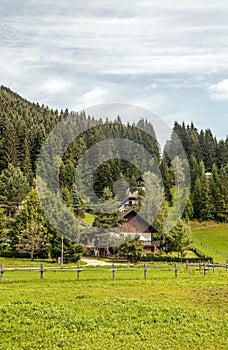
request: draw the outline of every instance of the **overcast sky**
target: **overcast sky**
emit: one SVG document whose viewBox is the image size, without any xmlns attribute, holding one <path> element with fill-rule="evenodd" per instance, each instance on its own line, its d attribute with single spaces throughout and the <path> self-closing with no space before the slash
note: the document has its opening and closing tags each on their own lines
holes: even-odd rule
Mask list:
<svg viewBox="0 0 228 350">
<path fill-rule="evenodd" d="M 81 0 L 0 0 L 0 83 L 9 87 L 31 101 L 42 103 L 52 108 L 76 110 L 103 103 L 129 103 L 146 108 L 161 117 L 171 125 L 175 120 L 189 122 L 193 121 L 198 128 L 210 128 L 219 139 L 227 136 L 228 98 L 228 0 L 111 0 Z"/>
</svg>

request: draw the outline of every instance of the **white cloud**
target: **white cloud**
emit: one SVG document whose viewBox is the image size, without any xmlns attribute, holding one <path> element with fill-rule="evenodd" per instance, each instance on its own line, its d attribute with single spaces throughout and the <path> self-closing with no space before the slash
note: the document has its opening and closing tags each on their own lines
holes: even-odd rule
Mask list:
<svg viewBox="0 0 228 350">
<path fill-rule="evenodd" d="M 215 125 L 223 136 L 225 127 L 216 122 L 220 116 L 227 114 L 222 103 L 218 104 L 215 100 L 227 100 L 228 54 L 228 0 L 209 0 L 205 2 L 197 0 L 152 0 L 80 1 L 66 0 L 62 1 L 44 0 L 41 7 L 39 0 L 21 0 L 19 5 L 19 0 L 0 0 L 0 50 L 0 83 L 9 86 L 27 99 L 46 104 L 52 108 L 82 109 L 88 106 L 110 102 L 123 102 L 137 104 L 150 108 L 159 114 L 175 117 L 175 113 L 181 113 L 179 104 L 184 112 L 188 104 L 189 118 L 202 118 L 203 114 L 216 119 Z M 200 99 L 194 111 L 195 97 Z M 207 83 L 219 82 L 208 87 Z M 204 93 L 208 88 L 208 94 Z"/>
<path fill-rule="evenodd" d="M 72 84 L 62 79 L 56 78 L 52 78 L 54 79 L 49 79 L 45 82 L 42 84 L 40 88 L 43 93 L 49 95 L 54 95 L 60 93 L 64 91 L 68 88 L 72 86 Z"/>
<path fill-rule="evenodd" d="M 168 1 L 141 1 L 132 6 L 131 1 L 125 1 L 121 14 L 116 4 L 105 4 L 101 1 L 90 7 L 74 5 L 72 1 L 67 1 L 59 8 L 66 13 L 63 17 L 59 11 L 52 13 L 49 6 L 44 17 L 41 10 L 36 13 L 31 5 L 30 13 L 20 18 L 16 16 L 10 19 L 3 16 L 2 21 L 0 44 L 5 51 L 11 53 L 10 61 L 14 60 L 19 54 L 20 63 L 37 69 L 44 65 L 50 68 L 54 65 L 58 66 L 59 70 L 66 64 L 75 72 L 95 72 L 102 74 L 151 74 L 206 73 L 223 69 L 228 69 L 227 8 L 226 2 L 221 2 L 221 9 L 217 10 L 219 15 L 219 22 L 214 14 L 217 5 L 211 1 L 202 6 L 194 0 L 179 2 L 178 7 L 175 1 Z M 52 2 L 56 6 L 54 1 L 48 1 L 50 6 Z"/>
<path fill-rule="evenodd" d="M 146 90 L 156 89 L 157 87 L 157 83 L 155 82 L 153 83 L 152 83 L 146 86 L 145 89 Z"/>
<path fill-rule="evenodd" d="M 97 87 L 93 89 L 89 91 L 88 91 L 81 96 L 76 107 L 73 109 L 77 110 L 81 110 L 86 108 L 90 106 L 102 104 L 108 101 L 106 100 L 108 93 L 108 89 L 101 87 Z"/>
<path fill-rule="evenodd" d="M 215 84 L 210 85 L 208 89 L 211 99 L 218 101 L 227 100 L 228 100 L 228 79 L 223 79 L 225 80 L 220 81 Z"/>
</svg>

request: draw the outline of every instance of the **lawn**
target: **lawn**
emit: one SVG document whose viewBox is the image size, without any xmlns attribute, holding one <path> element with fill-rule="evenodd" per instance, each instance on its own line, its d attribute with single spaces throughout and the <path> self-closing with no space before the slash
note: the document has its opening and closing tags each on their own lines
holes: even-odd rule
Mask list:
<svg viewBox="0 0 228 350">
<path fill-rule="evenodd" d="M 192 235 L 194 242 L 194 246 L 204 253 L 205 255 L 213 257 L 215 262 L 217 262 L 225 264 L 226 259 L 228 259 L 228 224 L 217 224 L 213 222 L 209 223 L 193 223 L 192 221 L 191 226 L 192 231 Z"/>
<path fill-rule="evenodd" d="M 41 263 L 43 267 L 52 268 L 61 268 L 61 264 L 60 264 L 53 260 L 49 259 L 34 259 L 32 262 L 31 259 L 27 259 L 23 258 L 24 259 L 18 258 L 6 258 L 0 257 L 0 263 L 2 263 L 3 264 L 5 268 L 15 269 L 20 268 L 40 268 Z M 63 264 L 63 268 L 75 267 L 75 263 L 74 263 Z M 80 265 L 84 265 L 84 261 L 80 261 Z"/>
<path fill-rule="evenodd" d="M 113 281 L 110 269 L 93 269 L 82 270 L 79 281 L 74 271 L 47 271 L 44 275 L 44 281 L 39 281 L 39 272 L 19 272 L 13 271 L 4 273 L 4 279 L 0 284 L 0 321 L 1 327 L 0 348 L 6 350 L 33 349 L 52 350 L 56 349 L 73 350 L 95 350 L 122 349 L 126 350 L 147 349 L 227 349 L 227 280 L 228 272 L 219 270 L 209 271 L 205 278 L 202 271 L 181 270 L 175 280 L 173 271 L 148 271 L 147 280 L 143 279 L 143 272 L 139 270 L 116 271 L 116 277 Z"/>
</svg>

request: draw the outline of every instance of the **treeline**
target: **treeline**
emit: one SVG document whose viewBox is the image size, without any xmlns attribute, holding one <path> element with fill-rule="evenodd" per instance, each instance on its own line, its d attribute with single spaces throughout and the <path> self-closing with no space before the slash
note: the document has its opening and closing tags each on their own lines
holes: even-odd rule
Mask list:
<svg viewBox="0 0 228 350">
<path fill-rule="evenodd" d="M 215 138 L 210 130 L 198 131 L 193 124 L 189 125 L 175 123 L 171 137 L 162 152 L 155 137 L 153 127 L 149 122 L 141 120 L 136 124 L 123 124 L 119 115 L 113 123 L 106 120 L 96 120 L 82 112 L 81 114 L 71 113 L 67 110 L 59 112 L 27 101 L 7 88 L 2 86 L 0 90 L 0 173 L 1 235 L 0 250 L 6 245 L 12 245 L 14 249 L 26 249 L 25 236 L 28 231 L 44 233 L 51 232 L 46 238 L 46 249 L 41 248 L 37 242 L 40 252 L 54 256 L 55 237 L 59 237 L 57 232 L 41 217 L 28 218 L 21 221 L 20 215 L 30 197 L 25 200 L 26 195 L 34 197 L 35 179 L 37 167 L 37 163 L 42 145 L 52 129 L 62 120 L 61 134 L 57 134 L 49 140 L 49 156 L 53 155 L 60 167 L 59 179 L 50 178 L 52 164 L 45 164 L 44 176 L 50 188 L 56 188 L 56 183 L 59 183 L 62 196 L 67 205 L 71 208 L 73 215 L 83 216 L 83 212 L 87 209 L 87 193 L 91 180 L 94 188 L 94 195 L 103 200 L 115 196 L 114 189 L 116 181 L 121 179 L 127 182 L 134 189 L 135 179 L 145 171 L 161 172 L 165 188 L 165 193 L 167 205 L 172 205 L 173 189 L 176 185 L 173 164 L 174 158 L 184 159 L 177 146 L 177 134 L 185 150 L 191 172 L 191 191 L 187 206 L 183 215 L 184 219 L 228 221 L 228 138 L 219 141 Z M 74 135 L 76 129 L 79 135 L 63 151 L 63 157 L 60 162 L 56 156 L 64 143 Z M 152 156 L 153 160 L 140 156 L 140 152 L 131 142 L 142 146 Z M 115 144 L 110 140 L 123 140 L 129 140 L 129 148 L 119 141 L 119 149 L 115 149 Z M 101 143 L 108 139 L 111 141 L 106 146 L 107 157 L 102 159 L 104 148 Z M 84 160 L 78 168 L 75 181 L 75 169 L 82 159 Z M 72 117 L 64 124 L 65 117 Z M 86 152 L 93 148 L 92 154 Z M 98 164 L 95 173 L 93 167 Z M 35 201 L 30 201 L 31 208 Z"/>
<path fill-rule="evenodd" d="M 193 124 L 189 125 L 175 123 L 171 140 L 167 142 L 162 159 L 162 167 L 163 175 L 168 193 L 172 186 L 174 181 L 170 159 L 166 152 L 182 157 L 187 156 L 190 169 L 191 183 L 191 189 L 187 207 L 185 211 L 190 219 L 193 218 L 201 221 L 206 220 L 215 220 L 221 222 L 228 222 L 228 137 L 224 140 L 218 141 L 213 135 L 210 129 L 198 131 Z M 176 134 L 184 147 L 185 152 L 184 156 L 179 153 L 178 147 L 176 147 Z"/>
</svg>

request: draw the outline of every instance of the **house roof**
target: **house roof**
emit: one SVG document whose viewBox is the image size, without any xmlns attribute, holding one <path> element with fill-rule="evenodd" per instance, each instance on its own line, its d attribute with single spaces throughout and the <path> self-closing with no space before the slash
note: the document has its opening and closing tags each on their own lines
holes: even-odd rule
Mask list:
<svg viewBox="0 0 228 350">
<path fill-rule="evenodd" d="M 141 176 L 137 178 L 136 181 L 136 182 L 140 181 L 144 181 L 142 177 L 143 176 Z"/>
<path fill-rule="evenodd" d="M 147 226 L 149 227 L 147 228 L 151 228 L 155 231 L 153 232 L 158 232 L 156 228 L 151 224 L 142 216 L 133 209 L 130 210 L 123 214 L 123 218 L 125 218 L 130 214 L 134 214 L 134 215 L 139 217 L 141 221 L 142 220 L 145 224 Z"/>
<path fill-rule="evenodd" d="M 128 197 L 123 200 L 120 204 L 118 204 L 117 208 L 121 208 L 124 204 L 128 203 L 129 201 L 130 200 L 138 198 L 138 191 L 133 191 L 135 192 L 130 192 Z"/>
<path fill-rule="evenodd" d="M 123 200 L 120 204 L 118 204 L 117 208 L 119 208 L 123 206 L 123 205 L 129 201 L 129 197 L 127 197 L 127 198 Z"/>
</svg>

